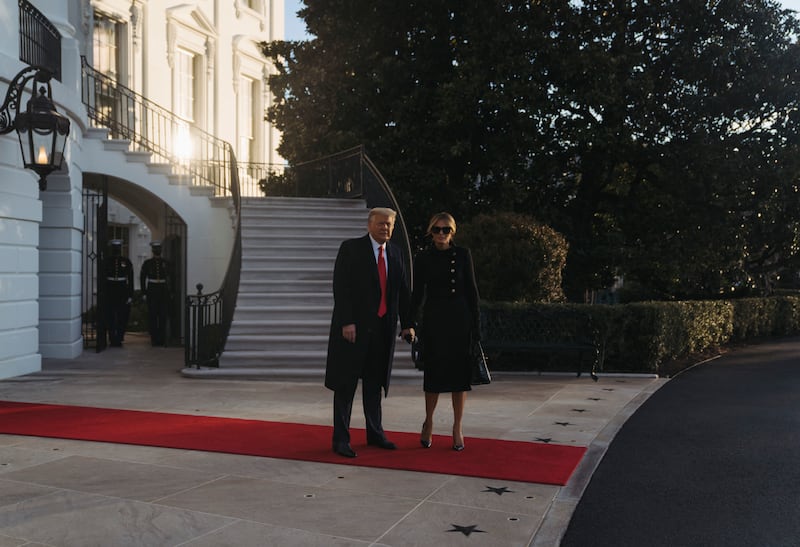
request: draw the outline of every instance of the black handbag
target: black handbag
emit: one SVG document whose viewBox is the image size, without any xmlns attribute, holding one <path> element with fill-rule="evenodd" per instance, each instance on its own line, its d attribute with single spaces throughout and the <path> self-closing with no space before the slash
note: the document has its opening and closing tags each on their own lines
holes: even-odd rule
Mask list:
<svg viewBox="0 0 800 547">
<path fill-rule="evenodd" d="M 414 363 L 416 369 L 422 371 L 424 370 L 424 347 L 422 339 L 418 335 L 411 341 L 411 356 Z"/>
<path fill-rule="evenodd" d="M 486 358 L 479 340 L 475 340 L 471 342 L 469 355 L 472 375 L 471 378 L 471 385 L 483 385 L 491 383 L 491 375 L 486 362 Z"/>
</svg>

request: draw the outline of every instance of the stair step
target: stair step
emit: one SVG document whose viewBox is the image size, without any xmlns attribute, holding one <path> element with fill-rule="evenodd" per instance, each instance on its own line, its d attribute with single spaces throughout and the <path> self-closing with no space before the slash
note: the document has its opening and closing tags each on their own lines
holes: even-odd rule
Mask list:
<svg viewBox="0 0 800 547">
<path fill-rule="evenodd" d="M 108 140 L 110 133 L 110 129 L 103 127 L 88 127 L 85 132 L 87 138 L 90 138 L 102 140 Z"/>
<path fill-rule="evenodd" d="M 298 246 L 271 244 L 256 245 L 248 244 L 247 246 L 243 245 L 243 249 L 244 259 L 248 260 L 255 259 L 272 259 L 277 260 L 303 258 L 315 258 L 313 257 L 328 259 L 333 263 L 338 251 L 338 247 L 330 247 L 310 245 Z"/>
<path fill-rule="evenodd" d="M 269 365 L 300 367 L 309 365 L 324 368 L 327 357 L 327 350 L 268 351 L 264 349 L 260 350 L 236 350 L 230 351 L 226 350 L 220 358 L 220 368 L 232 364 L 242 367 L 261 367 Z"/>
<path fill-rule="evenodd" d="M 241 279 L 239 287 L 240 292 L 260 292 L 278 294 L 284 293 L 317 291 L 332 295 L 332 280 L 306 279 L 293 279 L 289 280 L 279 279 Z"/>
<path fill-rule="evenodd" d="M 330 224 L 311 225 L 307 224 L 297 224 L 291 225 L 284 223 L 277 223 L 266 226 L 252 226 L 247 224 L 243 220 L 242 231 L 243 238 L 267 234 L 273 237 L 278 236 L 282 237 L 286 236 L 312 238 L 316 238 L 322 236 L 328 240 L 337 239 L 341 240 L 361 236 L 366 234 L 366 227 L 331 226 Z"/>
<path fill-rule="evenodd" d="M 344 211 L 353 209 L 367 212 L 367 208 L 364 200 L 352 199 L 324 198 L 305 198 L 283 197 L 247 197 L 242 199 L 242 203 L 243 207 L 263 208 L 274 207 L 278 206 L 299 211 L 304 211 L 315 208 L 332 209 L 339 211 Z"/>
<path fill-rule="evenodd" d="M 327 335 L 330 327 L 330 316 L 325 319 L 310 319 L 306 320 L 276 319 L 261 318 L 257 319 L 243 319 L 235 318 L 231 326 L 230 334 L 243 335 L 262 335 L 268 331 L 271 335 L 300 335 L 304 334 L 315 335 Z"/>
<path fill-rule="evenodd" d="M 121 151 L 128 152 L 132 141 L 120 139 L 108 139 L 103 141 L 103 146 L 105 150 L 110 151 Z"/>
<path fill-rule="evenodd" d="M 265 208 L 254 209 L 250 207 L 246 209 L 242 206 L 242 210 L 247 216 L 247 222 L 255 226 L 260 225 L 266 222 L 280 222 L 286 224 L 345 224 L 349 226 L 362 225 L 366 230 L 367 222 L 367 215 L 362 211 L 356 211 L 346 214 L 341 213 L 331 214 L 332 209 L 319 207 L 311 210 L 306 210 L 304 215 L 299 218 L 296 210 L 281 208 Z"/>
<path fill-rule="evenodd" d="M 134 150 L 129 150 L 125 152 L 127 161 L 131 162 L 140 163 L 150 163 L 152 154 L 148 151 Z"/>
<path fill-rule="evenodd" d="M 193 185 L 189 187 L 190 194 L 194 196 L 202 196 L 213 197 L 216 192 L 216 188 L 213 186 L 205 186 Z"/>
<path fill-rule="evenodd" d="M 346 239 L 366 234 L 367 210 L 364 200 L 313 198 L 245 197 L 242 201 L 242 265 L 237 303 L 225 350 L 220 359 L 220 369 L 210 374 L 222 376 L 311 378 L 321 381 L 324 371 L 333 305 L 332 278 L 335 260 L 340 244 Z M 408 353 L 407 348 L 397 354 L 401 362 Z"/>
<path fill-rule="evenodd" d="M 314 269 L 308 268 L 302 270 L 298 270 L 289 268 L 247 268 L 243 265 L 241 273 L 241 280 L 248 280 L 269 279 L 276 280 L 310 280 L 331 281 L 333 265 L 328 268 L 318 268 Z"/>
<path fill-rule="evenodd" d="M 271 292 L 256 292 L 242 291 L 240 287 L 237 305 L 255 306 L 267 308 L 270 307 L 284 307 L 297 304 L 306 305 L 323 306 L 331 310 L 334 302 L 332 293 L 306 292 L 285 292 L 281 293 Z"/>
<path fill-rule="evenodd" d="M 325 269 L 333 273 L 333 266 L 336 261 L 336 255 L 332 256 L 293 256 L 289 257 L 273 256 L 253 256 L 248 253 L 247 258 L 242 261 L 242 270 L 268 270 L 279 264 L 281 269 L 310 270 L 320 270 Z"/>
<path fill-rule="evenodd" d="M 267 245 L 284 244 L 288 246 L 307 247 L 317 248 L 318 247 L 338 249 L 344 238 L 338 233 L 331 234 L 327 233 L 321 234 L 316 234 L 312 236 L 295 233 L 278 235 L 274 233 L 262 231 L 253 231 L 253 233 L 246 233 L 243 227 L 243 249 L 248 249 L 254 247 L 259 247 Z M 363 230 L 359 235 L 365 235 L 367 230 Z"/>
<path fill-rule="evenodd" d="M 315 334 L 299 335 L 295 334 L 285 335 L 230 334 L 226 343 L 226 351 L 255 351 L 278 352 L 303 351 L 327 351 L 328 338 L 327 334 Z"/>
<path fill-rule="evenodd" d="M 254 320 L 259 318 L 293 320 L 312 319 L 326 317 L 330 318 L 332 310 L 332 306 L 245 306 L 237 304 L 235 313 L 237 317 L 246 320 Z"/>
<path fill-rule="evenodd" d="M 168 175 L 172 174 L 172 167 L 170 164 L 160 163 L 148 163 L 147 166 L 148 172 L 152 174 Z"/>
</svg>

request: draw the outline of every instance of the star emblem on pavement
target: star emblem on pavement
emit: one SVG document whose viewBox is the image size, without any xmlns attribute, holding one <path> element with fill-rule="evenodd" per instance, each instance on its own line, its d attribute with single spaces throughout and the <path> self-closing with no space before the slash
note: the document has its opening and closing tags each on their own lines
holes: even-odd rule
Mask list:
<svg viewBox="0 0 800 547">
<path fill-rule="evenodd" d="M 595 401 L 599 401 L 604 400 L 600 398 L 596 398 L 590 397 L 592 398 L 587 398 L 588 400 Z"/>
<path fill-rule="evenodd" d="M 541 438 L 537 437 L 536 439 L 535 437 L 535 441 L 546 443 L 549 443 L 553 440 L 550 438 Z"/>
<path fill-rule="evenodd" d="M 505 493 L 514 493 L 514 491 L 509 490 L 508 487 L 492 487 L 487 485 L 485 490 L 481 492 L 493 492 L 497 494 L 497 495 L 501 495 Z"/>
<path fill-rule="evenodd" d="M 471 533 L 487 533 L 484 531 L 478 529 L 478 525 L 462 526 L 455 524 L 450 525 L 454 528 L 446 532 L 460 532 L 469 537 Z"/>
<path fill-rule="evenodd" d="M 567 426 L 572 424 L 569 422 L 555 422 L 555 425 Z"/>
<path fill-rule="evenodd" d="M 581 413 L 586 412 L 586 409 L 572 409 L 573 412 L 576 412 Z"/>
</svg>

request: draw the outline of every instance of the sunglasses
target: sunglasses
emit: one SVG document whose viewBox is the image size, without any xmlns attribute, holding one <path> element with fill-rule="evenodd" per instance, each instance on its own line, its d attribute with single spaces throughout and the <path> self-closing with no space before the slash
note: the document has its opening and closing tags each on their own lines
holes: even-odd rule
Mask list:
<svg viewBox="0 0 800 547">
<path fill-rule="evenodd" d="M 438 226 L 433 226 L 431 229 L 431 233 L 436 234 L 437 234 L 441 233 L 446 235 L 451 233 L 453 229 L 449 226 L 440 227 Z"/>
</svg>

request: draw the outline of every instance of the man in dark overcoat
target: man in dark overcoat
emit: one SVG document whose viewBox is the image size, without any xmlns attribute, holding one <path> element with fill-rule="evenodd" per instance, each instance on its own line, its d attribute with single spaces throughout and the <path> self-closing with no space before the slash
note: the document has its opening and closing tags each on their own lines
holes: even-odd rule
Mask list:
<svg viewBox="0 0 800 547">
<path fill-rule="evenodd" d="M 398 315 L 401 323 L 401 336 L 408 340 L 414 337 L 410 312 L 410 291 L 407 274 L 400 248 L 390 241 L 397 212 L 387 208 L 370 209 L 368 220 L 368 235 L 344 241 L 341 245 L 335 263 L 333 279 L 334 307 L 330 330 L 325 381 L 325 386 L 334 391 L 333 420 L 333 452 L 346 457 L 355 457 L 357 453 L 351 448 L 349 428 L 353 402 L 359 379 L 362 381 L 362 399 L 366 424 L 367 444 L 386 449 L 395 449 L 396 445 L 386 438 L 382 425 L 381 400 L 382 394 L 388 394 L 394 352 Z"/>
</svg>

